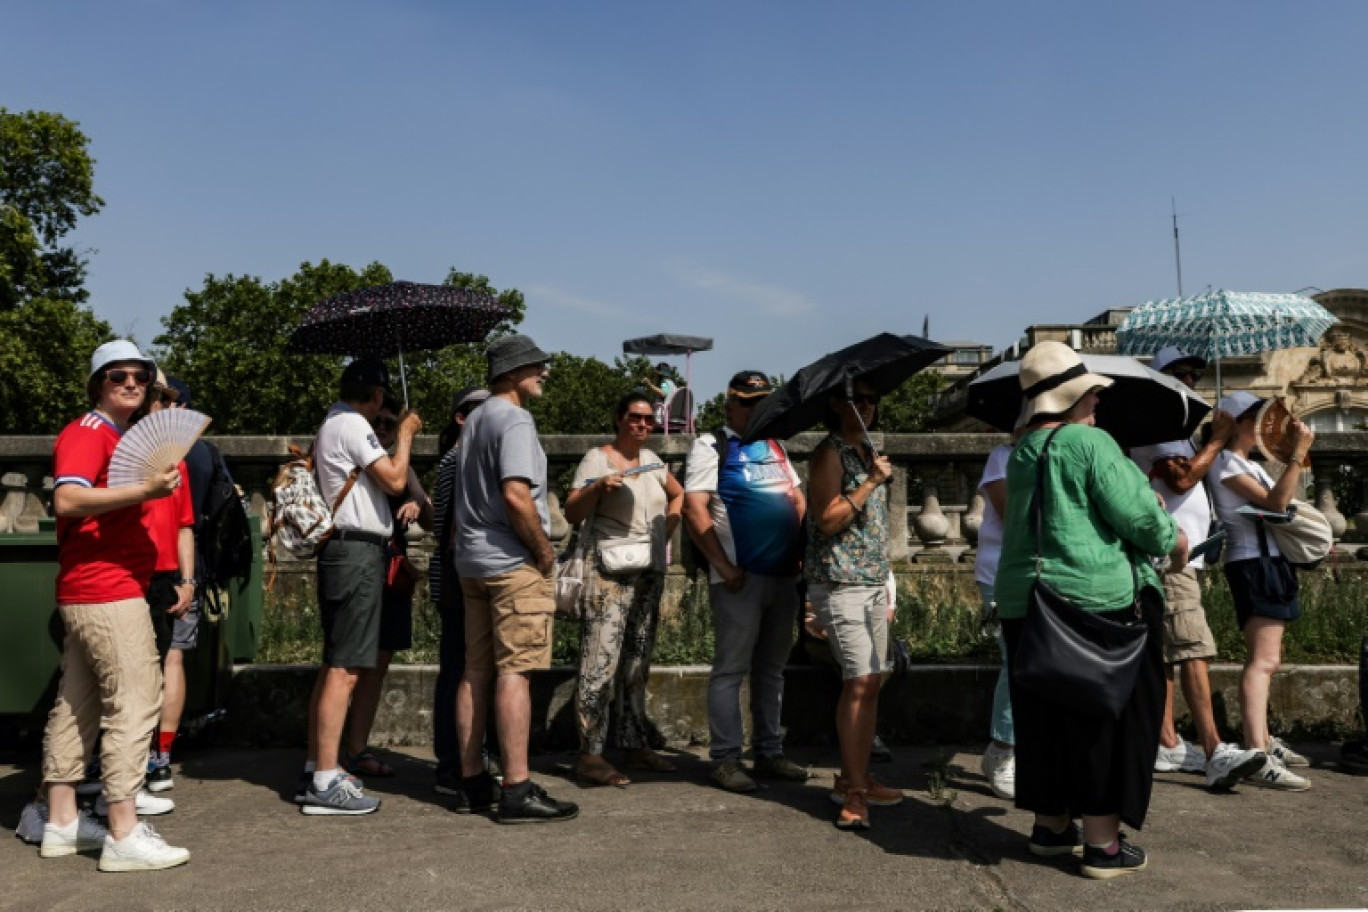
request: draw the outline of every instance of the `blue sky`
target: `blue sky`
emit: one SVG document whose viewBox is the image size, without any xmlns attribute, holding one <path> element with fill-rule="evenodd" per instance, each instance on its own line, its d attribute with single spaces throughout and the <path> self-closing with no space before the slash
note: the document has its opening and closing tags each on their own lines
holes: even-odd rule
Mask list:
<svg viewBox="0 0 1368 912">
<path fill-rule="evenodd" d="M 1368 285 L 1364 106 L 1368 75 L 1361 63 L 1368 3 L 762 3 L 334 3 L 36 2 L 7 4 L 0 46 L 0 106 L 61 111 L 90 135 L 105 211 L 81 225 L 74 240 L 90 252 L 92 307 L 119 330 L 149 341 L 170 309 L 208 273 L 286 277 L 303 261 L 384 262 L 404 279 L 439 282 L 451 265 L 527 293 L 526 329 L 545 347 L 611 359 L 623 338 L 666 330 L 716 337 L 716 351 L 694 357 L 696 387 L 709 394 L 741 367 L 788 374 L 806 362 L 879 330 L 918 333 L 928 312 L 932 337 L 1010 344 L 1030 322 L 1077 322 L 1105 309 L 1175 292 L 1169 197 L 1178 197 L 1186 291 L 1215 286 L 1266 292 Z"/>
</svg>

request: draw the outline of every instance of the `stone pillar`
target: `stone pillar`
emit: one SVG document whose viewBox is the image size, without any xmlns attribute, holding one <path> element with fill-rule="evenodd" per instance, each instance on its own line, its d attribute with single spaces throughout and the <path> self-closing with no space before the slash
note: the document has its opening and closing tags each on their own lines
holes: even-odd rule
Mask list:
<svg viewBox="0 0 1368 912">
<path fill-rule="evenodd" d="M 3 498 L 0 502 L 0 533 L 10 532 L 19 533 L 37 533 L 39 520 L 48 516 L 40 493 L 44 490 L 45 467 L 40 465 L 22 464 L 12 467 L 16 470 L 5 473 L 0 479 L 0 489 L 3 493 Z"/>
<path fill-rule="evenodd" d="M 1333 482 L 1339 470 L 1338 464 L 1329 464 L 1320 460 L 1313 462 L 1312 469 L 1314 477 L 1315 497 L 1315 506 L 1325 515 L 1331 526 L 1334 538 L 1337 542 L 1342 539 L 1347 529 L 1346 518 L 1338 511 L 1333 489 Z"/>
<path fill-rule="evenodd" d="M 940 478 L 938 472 L 928 470 L 920 475 L 924 491 L 922 508 L 912 525 L 924 548 L 915 557 L 916 562 L 941 563 L 953 561 L 953 556 L 944 548 L 951 526 L 950 520 L 941 509 L 939 490 Z"/>
<path fill-rule="evenodd" d="M 890 559 L 895 562 L 907 560 L 909 551 L 908 506 L 908 469 L 904 466 L 895 463 L 889 489 L 889 527 Z"/>
</svg>

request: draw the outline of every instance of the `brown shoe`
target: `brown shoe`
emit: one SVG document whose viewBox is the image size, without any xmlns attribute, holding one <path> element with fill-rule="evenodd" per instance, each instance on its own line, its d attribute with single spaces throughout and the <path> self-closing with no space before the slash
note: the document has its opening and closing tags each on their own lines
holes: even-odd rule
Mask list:
<svg viewBox="0 0 1368 912">
<path fill-rule="evenodd" d="M 870 828 L 867 795 L 867 789 L 847 788 L 842 808 L 835 822 L 836 828 L 843 830 L 866 830 Z"/>
<path fill-rule="evenodd" d="M 866 776 L 868 784 L 866 800 L 869 805 L 883 807 L 900 805 L 906 796 L 902 791 L 891 788 L 878 781 L 873 775 Z M 847 787 L 847 780 L 838 773 L 834 778 L 834 784 L 829 796 L 833 802 L 839 804 L 844 804 Z"/>
</svg>

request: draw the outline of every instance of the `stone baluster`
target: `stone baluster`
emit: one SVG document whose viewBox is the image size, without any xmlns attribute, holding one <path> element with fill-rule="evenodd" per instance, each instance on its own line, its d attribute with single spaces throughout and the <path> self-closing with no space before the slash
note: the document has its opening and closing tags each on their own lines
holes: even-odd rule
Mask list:
<svg viewBox="0 0 1368 912">
<path fill-rule="evenodd" d="M 942 510 L 940 502 L 940 473 L 933 469 L 926 469 L 919 473 L 923 490 L 923 501 L 921 509 L 913 523 L 913 529 L 923 546 L 914 559 L 921 563 L 941 563 L 953 561 L 953 556 L 944 548 L 951 528 L 951 521 Z"/>
<path fill-rule="evenodd" d="M 978 538 L 984 515 L 985 501 L 978 487 L 978 481 L 983 475 L 984 463 L 968 463 L 966 479 L 971 491 L 968 507 L 961 522 L 964 535 L 970 546 L 970 552 L 966 553 L 964 560 L 971 560 L 977 548 Z"/>
<path fill-rule="evenodd" d="M 1331 462 L 1327 459 L 1313 460 L 1312 468 L 1315 493 L 1314 505 L 1325 515 L 1331 526 L 1333 535 L 1336 541 L 1342 540 L 1347 528 L 1346 518 L 1338 511 L 1333 488 L 1333 483 L 1340 470 L 1338 462 Z"/>
<path fill-rule="evenodd" d="M 35 533 L 39 528 L 39 520 L 48 516 L 42 495 L 50 485 L 50 480 L 45 484 L 46 465 L 24 463 L 8 466 L 11 470 L 0 476 L 0 489 L 3 493 L 3 498 L 0 502 L 0 532 Z"/>
<path fill-rule="evenodd" d="M 907 561 L 909 550 L 908 509 L 908 467 L 895 461 L 889 488 L 889 527 L 890 559 L 895 562 Z"/>
</svg>

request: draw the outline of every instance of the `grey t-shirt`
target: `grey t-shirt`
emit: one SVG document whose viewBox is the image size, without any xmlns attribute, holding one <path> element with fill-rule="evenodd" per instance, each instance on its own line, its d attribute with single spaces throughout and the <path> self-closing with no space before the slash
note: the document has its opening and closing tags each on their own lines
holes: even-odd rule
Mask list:
<svg viewBox="0 0 1368 912">
<path fill-rule="evenodd" d="M 549 535 L 550 523 L 547 501 L 547 460 L 536 434 L 535 423 L 529 412 L 500 397 L 492 397 L 472 413 L 463 427 L 453 501 L 453 523 L 454 563 L 460 576 L 475 579 L 506 573 L 532 561 L 532 555 L 512 527 L 503 501 L 502 482 L 508 479 L 524 479 L 529 483 L 543 530 Z"/>
</svg>

